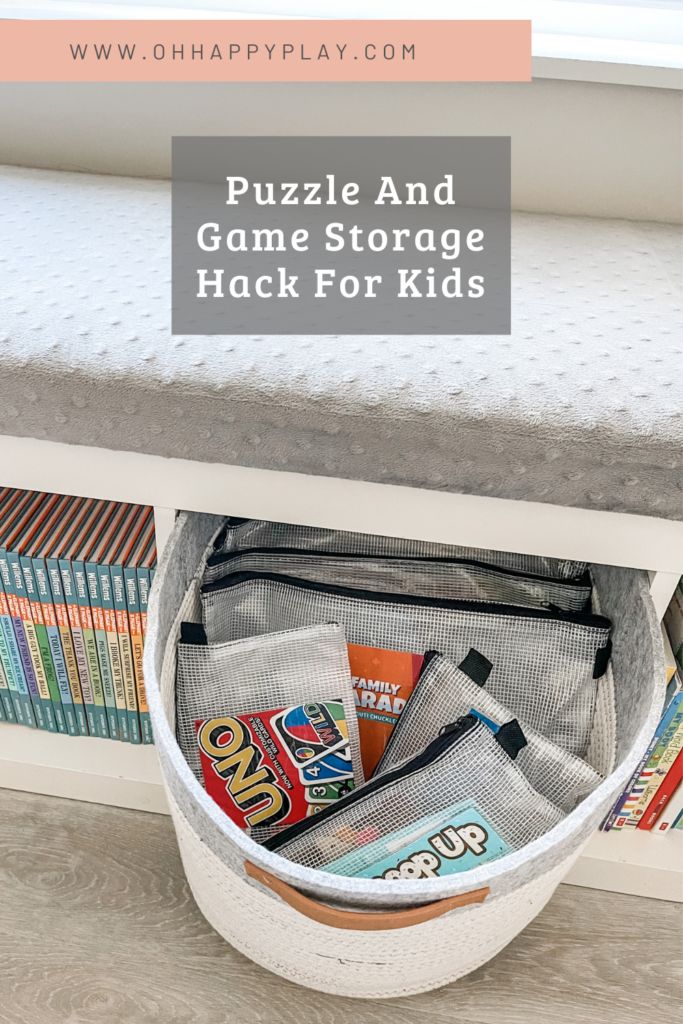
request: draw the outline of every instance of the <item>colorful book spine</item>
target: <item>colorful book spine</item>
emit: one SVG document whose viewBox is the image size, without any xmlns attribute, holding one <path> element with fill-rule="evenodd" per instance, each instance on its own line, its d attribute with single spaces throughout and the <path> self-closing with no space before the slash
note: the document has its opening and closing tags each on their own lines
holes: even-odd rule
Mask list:
<svg viewBox="0 0 683 1024">
<path fill-rule="evenodd" d="M 36 722 L 31 699 L 16 639 L 9 608 L 8 601 L 2 580 L 2 575 L 0 571 L 0 657 L 8 684 L 11 698 L 17 723 L 29 727 L 36 728 Z"/>
<path fill-rule="evenodd" d="M 24 582 L 32 616 L 43 669 L 58 730 L 73 735 L 78 735 L 76 720 L 68 688 L 68 683 L 64 677 L 65 688 L 64 699 L 68 702 L 64 704 L 62 692 L 53 655 L 51 640 L 46 623 L 42 604 L 39 598 L 35 576 L 31 559 L 22 554 L 18 559 Z"/>
<path fill-rule="evenodd" d="M 138 715 L 137 691 L 126 600 L 123 567 L 119 565 L 110 565 L 110 570 L 112 593 L 126 699 L 129 728 L 129 742 L 139 744 L 141 741 L 140 723 Z"/>
<path fill-rule="evenodd" d="M 3 667 L 2 660 L 0 660 L 0 711 L 2 714 L 2 720 L 5 721 L 15 723 L 16 719 L 14 708 L 7 678 Z"/>
<path fill-rule="evenodd" d="M 678 692 L 665 708 L 652 739 L 639 763 L 630 778 L 626 786 L 607 817 L 601 826 L 604 831 L 623 828 L 629 813 L 625 809 L 627 803 L 631 798 L 634 789 L 639 783 L 640 778 L 655 750 L 664 731 L 683 700 L 683 693 Z M 642 784 L 639 791 L 642 792 Z"/>
<path fill-rule="evenodd" d="M 19 555 L 14 551 L 7 551 L 6 556 L 8 561 L 19 614 L 23 623 L 23 627 L 30 655 L 45 723 L 44 727 L 49 731 L 67 732 L 66 724 L 60 702 L 56 706 L 53 702 L 53 694 L 50 689 L 44 659 L 49 661 L 51 668 L 51 660 L 44 630 L 40 630 L 40 623 L 36 624 L 33 617 L 33 609 L 25 585 Z M 55 693 L 59 702 L 58 690 L 55 683 Z"/>
<path fill-rule="evenodd" d="M 663 778 L 668 771 L 680 748 L 681 737 L 683 733 L 683 706 L 679 706 L 663 731 L 655 748 L 631 796 L 624 806 L 624 811 L 628 810 L 628 817 L 623 827 L 629 828 L 636 827 L 639 821 L 655 794 Z"/>
<path fill-rule="evenodd" d="M 131 648 L 136 684 L 136 690 L 142 742 L 146 744 L 153 743 L 151 723 L 147 701 L 143 673 L 143 636 L 137 570 L 133 567 L 124 567 L 125 590 L 131 641 Z"/>
<path fill-rule="evenodd" d="M 81 706 L 80 711 L 74 699 L 67 662 L 62 643 L 61 632 L 57 619 L 47 576 L 46 568 L 43 560 L 38 558 L 31 559 L 34 579 L 38 598 L 40 602 L 59 691 L 69 733 L 73 735 L 87 734 L 87 724 Z"/>
<path fill-rule="evenodd" d="M 653 827 L 652 832 L 653 835 L 661 835 L 676 828 L 679 818 L 683 818 L 683 782 L 681 782 L 673 793 Z"/>
<path fill-rule="evenodd" d="M 126 694 L 113 598 L 111 578 L 107 564 L 94 565 L 97 572 L 109 660 L 111 668 L 120 739 L 125 742 L 130 742 L 130 726 L 126 700 Z"/>
<path fill-rule="evenodd" d="M 84 568 L 93 623 L 94 632 L 110 735 L 112 739 L 122 740 L 117 711 L 115 688 L 109 654 L 108 642 L 97 571 L 97 566 L 91 563 L 86 563 Z"/>
<path fill-rule="evenodd" d="M 0 573 L 7 598 L 9 612 L 25 678 L 30 696 L 36 726 L 41 729 L 48 729 L 43 698 L 39 691 L 38 684 L 23 615 L 23 610 L 17 597 L 6 551 L 3 548 L 0 552 Z M 56 724 L 52 715 L 51 731 L 56 731 Z"/>
<path fill-rule="evenodd" d="M 141 623 L 143 638 L 146 636 L 147 630 L 148 604 L 149 602 L 149 594 L 151 583 L 150 574 L 150 570 L 145 568 L 138 568 L 138 588 L 140 601 Z"/>
<path fill-rule="evenodd" d="M 75 596 L 75 589 L 69 566 L 67 571 L 62 571 L 60 561 L 56 558 L 50 557 L 46 559 L 49 576 L 52 584 L 55 576 L 59 577 L 63 598 L 71 634 L 78 672 L 84 707 L 90 735 L 97 736 L 102 736 L 101 726 L 95 712 L 94 698 L 89 674 L 87 657 L 80 619 L 80 615 Z"/>
<path fill-rule="evenodd" d="M 108 739 L 110 735 L 107 709 L 99 661 L 95 632 L 84 563 L 75 559 L 70 565 L 74 583 L 74 589 L 85 650 L 95 709 L 94 713 L 97 723 L 98 735 Z M 60 559 L 60 568 L 63 572 L 69 568 L 69 559 Z"/>
<path fill-rule="evenodd" d="M 659 786 L 654 796 L 639 821 L 637 826 L 639 830 L 648 831 L 652 829 L 679 786 L 683 778 L 683 749 L 679 749 L 674 760 Z"/>
<path fill-rule="evenodd" d="M 37 558 L 34 562 L 38 587 L 45 586 L 47 593 L 52 599 L 52 604 L 65 664 L 70 692 L 79 733 L 81 735 L 90 735 L 74 645 L 58 567 L 56 564 L 49 570 L 46 558 Z"/>
</svg>

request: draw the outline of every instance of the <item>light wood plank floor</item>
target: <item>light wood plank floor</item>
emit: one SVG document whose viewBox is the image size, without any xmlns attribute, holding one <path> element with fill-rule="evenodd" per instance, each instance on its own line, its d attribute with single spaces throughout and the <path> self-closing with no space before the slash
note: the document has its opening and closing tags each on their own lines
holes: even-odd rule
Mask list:
<svg viewBox="0 0 683 1024">
<path fill-rule="evenodd" d="M 575 1024 L 679 1024 L 683 1018 L 682 911 L 674 904 L 563 886 L 540 917 L 493 962 L 454 985 L 434 993 L 382 1003 L 360 1002 L 316 994 L 274 977 L 235 952 L 212 931 L 197 911 L 183 878 L 170 821 L 167 817 L 0 790 L 0 1021 L 4 1024 L 263 1024 L 361 1024 Z"/>
</svg>

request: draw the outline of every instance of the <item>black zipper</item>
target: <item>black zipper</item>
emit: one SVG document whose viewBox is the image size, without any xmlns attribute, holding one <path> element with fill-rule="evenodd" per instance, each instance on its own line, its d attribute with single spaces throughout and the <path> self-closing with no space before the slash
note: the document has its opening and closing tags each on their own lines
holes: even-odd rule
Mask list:
<svg viewBox="0 0 683 1024">
<path fill-rule="evenodd" d="M 281 548 L 255 547 L 227 553 L 217 552 L 207 559 L 207 567 L 215 567 L 227 563 L 240 557 L 254 554 L 275 556 L 279 555 L 324 557 L 356 560 L 405 561 L 420 563 L 450 565 L 479 568 L 503 576 L 565 587 L 571 589 L 592 588 L 592 582 L 589 570 L 585 570 L 580 576 L 568 579 L 559 579 L 552 577 L 499 566 L 484 561 L 444 556 L 407 556 L 384 554 L 358 554 L 351 552 L 338 552 L 292 548 Z"/>
<path fill-rule="evenodd" d="M 462 717 L 435 739 L 419 754 L 409 761 L 374 778 L 316 814 L 297 823 L 266 840 L 263 844 L 266 849 L 275 851 L 314 828 L 320 823 L 346 811 L 349 807 L 390 785 L 426 768 L 463 739 L 470 732 L 479 725 L 484 729 L 488 728 L 472 715 Z"/>
<path fill-rule="evenodd" d="M 202 596 L 217 593 L 250 581 L 262 581 L 280 583 L 291 587 L 316 593 L 367 600 L 377 603 L 441 609 L 454 611 L 458 610 L 512 617 L 566 622 L 593 628 L 610 630 L 611 622 L 606 617 L 586 612 L 574 612 L 551 608 L 536 608 L 517 606 L 501 603 L 454 599 L 436 598 L 379 592 L 302 580 L 296 577 L 272 573 L 243 571 L 203 585 L 201 589 Z"/>
</svg>

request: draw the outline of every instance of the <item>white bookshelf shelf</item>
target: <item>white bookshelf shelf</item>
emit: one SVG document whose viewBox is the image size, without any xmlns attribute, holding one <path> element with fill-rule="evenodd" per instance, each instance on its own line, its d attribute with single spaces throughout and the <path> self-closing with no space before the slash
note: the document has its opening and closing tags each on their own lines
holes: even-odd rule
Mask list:
<svg viewBox="0 0 683 1024">
<path fill-rule="evenodd" d="M 683 831 L 678 830 L 659 834 L 630 829 L 595 833 L 565 881 L 571 884 L 654 898 L 683 902 Z"/>
<path fill-rule="evenodd" d="M 103 739 L 64 736 L 0 723 L 0 787 L 159 813 L 169 813 L 154 747 L 129 745 Z M 565 881 L 570 884 L 683 902 L 683 831 L 657 836 L 631 830 L 595 834 Z"/>
<path fill-rule="evenodd" d="M 135 745 L 91 737 L 74 737 L 2 723 L 0 727 L 0 787 L 153 812 L 168 813 L 155 748 L 150 745 Z"/>
</svg>

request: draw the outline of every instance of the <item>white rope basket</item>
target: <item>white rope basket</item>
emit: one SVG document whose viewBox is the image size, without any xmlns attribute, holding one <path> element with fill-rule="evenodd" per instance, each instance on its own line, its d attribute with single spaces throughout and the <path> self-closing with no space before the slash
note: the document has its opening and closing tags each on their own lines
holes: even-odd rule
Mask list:
<svg viewBox="0 0 683 1024">
<path fill-rule="evenodd" d="M 602 610 L 614 622 L 612 668 L 601 680 L 588 760 L 607 778 L 551 831 L 514 853 L 461 874 L 417 881 L 387 881 L 343 877 L 303 867 L 262 848 L 232 823 L 206 793 L 181 755 L 175 736 L 175 651 L 181 620 L 199 620 L 198 586 L 212 539 L 223 520 L 213 516 L 181 514 L 157 571 L 151 599 L 145 653 L 145 678 L 157 749 L 186 874 L 200 909 L 216 930 L 237 949 L 270 970 L 300 984 L 331 993 L 368 998 L 387 998 L 433 989 L 465 975 L 495 955 L 540 912 L 629 777 L 657 725 L 664 693 L 664 663 L 659 628 L 644 573 L 598 566 L 592 568 Z M 383 968 L 368 970 L 368 962 Z"/>
</svg>

